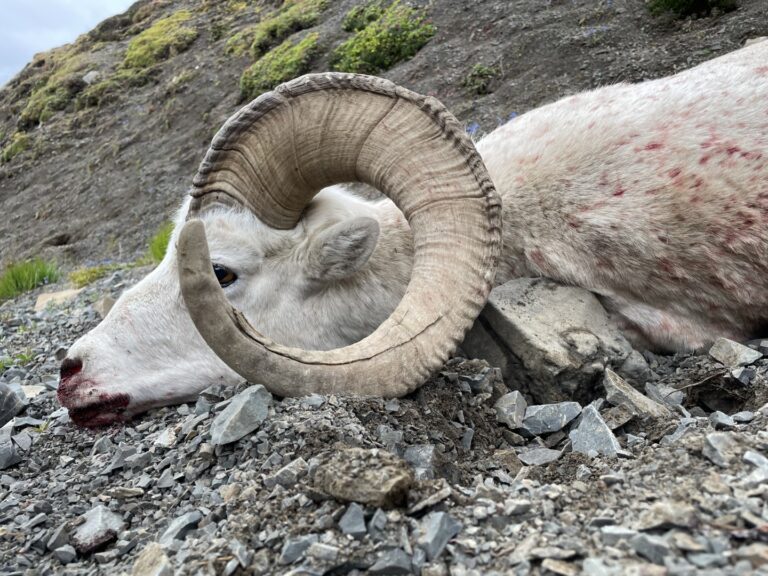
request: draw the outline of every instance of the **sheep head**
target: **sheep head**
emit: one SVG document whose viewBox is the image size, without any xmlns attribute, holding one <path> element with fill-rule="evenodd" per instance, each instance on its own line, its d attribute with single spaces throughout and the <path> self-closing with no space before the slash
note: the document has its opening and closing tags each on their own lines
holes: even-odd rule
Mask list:
<svg viewBox="0 0 768 576">
<path fill-rule="evenodd" d="M 398 396 L 414 390 L 449 357 L 479 313 L 491 289 L 501 246 L 501 202 L 472 143 L 454 118 L 433 98 L 423 97 L 379 78 L 345 74 L 306 75 L 258 98 L 231 118 L 216 136 L 193 182 L 188 219 L 178 237 L 178 269 L 182 293 L 194 325 L 207 343 L 232 370 L 282 396 L 322 393 Z M 253 328 L 244 315 L 229 303 L 213 271 L 203 222 L 198 218 L 209 206 L 219 204 L 244 206 L 270 227 L 291 230 L 316 192 L 329 184 L 358 181 L 372 185 L 392 199 L 410 224 L 414 243 L 414 261 L 411 279 L 404 297 L 390 317 L 366 338 L 347 347 L 326 351 L 309 351 L 276 343 Z"/>
</svg>

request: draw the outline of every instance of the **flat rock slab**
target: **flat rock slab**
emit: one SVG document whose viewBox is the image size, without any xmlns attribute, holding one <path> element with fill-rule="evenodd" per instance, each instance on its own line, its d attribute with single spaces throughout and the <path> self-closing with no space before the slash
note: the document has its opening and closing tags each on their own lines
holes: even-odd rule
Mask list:
<svg viewBox="0 0 768 576">
<path fill-rule="evenodd" d="M 79 553 L 86 554 L 93 552 L 105 546 L 116 539 L 123 529 L 125 525 L 121 516 L 111 511 L 103 505 L 99 505 L 83 515 L 85 522 L 78 526 L 71 538 L 71 542 Z"/>
<path fill-rule="evenodd" d="M 649 398 L 634 388 L 621 377 L 610 369 L 606 369 L 603 381 L 603 385 L 605 389 L 607 401 L 615 406 L 626 406 L 635 414 L 642 417 L 665 418 L 671 416 L 671 411 L 665 406 Z"/>
<path fill-rule="evenodd" d="M 348 448 L 331 452 L 327 452 L 319 456 L 320 463 L 315 470 L 313 481 L 316 489 L 341 501 L 354 502 L 382 508 L 389 508 L 402 505 L 406 502 L 408 492 L 413 482 L 413 473 L 405 461 L 384 450 L 372 449 Z"/>
<path fill-rule="evenodd" d="M 70 289 L 56 292 L 40 294 L 37 298 L 34 308 L 35 312 L 39 312 L 45 309 L 50 304 L 55 305 L 69 302 L 75 298 L 83 289 Z"/>
<path fill-rule="evenodd" d="M 396 548 L 383 553 L 371 567 L 367 570 L 367 574 L 375 576 L 385 576 L 408 575 L 413 574 L 411 558 L 400 548 Z"/>
<path fill-rule="evenodd" d="M 485 358 L 493 365 L 500 367 L 506 379 L 522 383 L 524 391 L 539 403 L 550 403 L 570 399 L 588 398 L 607 364 L 620 366 L 632 351 L 632 347 L 618 330 L 609 320 L 608 315 L 594 294 L 580 288 L 563 286 L 544 278 L 518 278 L 510 281 L 492 290 L 487 304 L 462 345 L 462 349 L 472 357 Z"/>
<path fill-rule="evenodd" d="M 184 514 L 172 520 L 159 539 L 161 546 L 170 546 L 176 540 L 183 540 L 189 531 L 196 528 L 203 516 L 200 511 L 195 510 Z"/>
<path fill-rule="evenodd" d="M 222 412 L 217 415 L 211 425 L 211 442 L 214 446 L 228 444 L 236 441 L 258 428 L 261 423 L 266 419 L 272 399 L 271 395 L 261 384 L 250 387 L 233 397 L 230 402 Z"/>
<path fill-rule="evenodd" d="M 695 509 L 691 505 L 686 503 L 668 500 L 655 503 L 641 513 L 639 520 L 633 528 L 642 531 L 658 530 L 659 531 L 677 527 L 680 528 L 691 528 L 697 521 Z"/>
<path fill-rule="evenodd" d="M 537 465 L 544 465 L 552 462 L 560 458 L 562 455 L 562 451 L 546 448 L 536 448 L 525 451 L 519 454 L 519 460 L 525 464 L 530 466 Z"/>
</svg>

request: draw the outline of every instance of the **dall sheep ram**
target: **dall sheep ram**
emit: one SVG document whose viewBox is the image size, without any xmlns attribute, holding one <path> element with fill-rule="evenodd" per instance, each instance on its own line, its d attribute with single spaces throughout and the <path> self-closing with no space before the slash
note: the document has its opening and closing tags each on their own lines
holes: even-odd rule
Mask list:
<svg viewBox="0 0 768 576">
<path fill-rule="evenodd" d="M 719 335 L 742 340 L 758 332 L 768 317 L 768 42 L 763 41 L 669 77 L 633 85 L 619 84 L 568 97 L 525 114 L 500 127 L 473 146 L 459 124 L 436 102 L 377 78 L 340 74 L 307 75 L 258 98 L 231 118 L 213 140 L 177 220 L 168 254 L 155 270 L 121 297 L 104 321 L 73 345 L 62 365 L 59 398 L 78 425 L 105 425 L 156 406 L 190 400 L 211 383 L 234 383 L 245 377 L 282 396 L 329 392 L 398 396 L 415 389 L 448 358 L 480 311 L 492 286 L 516 277 L 541 276 L 594 291 L 633 340 L 665 350 L 695 350 Z M 370 184 L 392 199 L 365 202 L 336 184 L 358 181 Z"/>
</svg>

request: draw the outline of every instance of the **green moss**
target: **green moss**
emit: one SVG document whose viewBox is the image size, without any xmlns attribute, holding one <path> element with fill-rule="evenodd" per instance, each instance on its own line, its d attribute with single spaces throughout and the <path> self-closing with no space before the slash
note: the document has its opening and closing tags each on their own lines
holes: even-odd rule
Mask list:
<svg viewBox="0 0 768 576">
<path fill-rule="evenodd" d="M 130 41 L 123 64 L 124 68 L 147 68 L 185 50 L 197 37 L 198 33 L 196 29 L 183 24 L 191 19 L 192 15 L 189 10 L 181 10 L 167 17 L 158 20 Z"/>
<path fill-rule="evenodd" d="M 413 8 L 402 4 L 397 0 L 386 9 L 378 19 L 373 21 L 336 49 L 332 54 L 331 65 L 334 70 L 346 72 L 374 74 L 388 69 L 397 63 L 412 58 L 434 35 L 437 29 L 427 19 L 425 10 Z"/>
<path fill-rule="evenodd" d="M 738 7 L 737 0 L 650 0 L 647 4 L 648 9 L 654 14 L 671 13 L 678 17 L 685 17 L 693 15 L 708 15 L 715 9 L 725 12 L 733 11 Z"/>
<path fill-rule="evenodd" d="M 12 298 L 18 295 L 33 289 L 41 285 L 54 282 L 59 279 L 59 272 L 55 263 L 44 261 L 40 259 L 35 259 L 29 261 L 12 264 L 7 267 L 0 277 L 0 301 Z"/>
<path fill-rule="evenodd" d="M 300 75 L 308 71 L 312 58 L 317 51 L 318 41 L 318 33 L 312 33 L 296 44 L 287 40 L 266 54 L 245 71 L 241 77 L 240 84 L 242 96 L 246 99 L 251 99 L 281 83 Z"/>
<path fill-rule="evenodd" d="M 347 12 L 342 22 L 342 29 L 348 32 L 356 32 L 361 30 L 371 23 L 379 19 L 383 14 L 385 9 L 382 0 L 374 0 L 364 4 L 356 6 Z"/>
<path fill-rule="evenodd" d="M 4 163 L 11 161 L 15 156 L 29 148 L 31 143 L 31 138 L 26 133 L 20 132 L 16 132 L 11 136 L 10 141 L 2 150 L 0 153 L 0 159 Z"/>
<path fill-rule="evenodd" d="M 476 95 L 484 95 L 491 93 L 490 86 L 491 81 L 497 77 L 499 73 L 499 69 L 479 64 L 475 64 L 471 70 L 463 80 L 462 85 L 467 88 Z"/>
<path fill-rule="evenodd" d="M 281 8 L 273 15 L 263 20 L 252 29 L 251 53 L 257 59 L 272 47 L 280 43 L 293 33 L 309 28 L 315 25 L 322 11 L 327 5 L 327 0 L 291 0 L 285 2 Z"/>
<path fill-rule="evenodd" d="M 68 274 L 68 278 L 78 289 L 88 285 L 114 271 L 124 268 L 124 266 L 117 264 L 105 264 L 91 267 L 82 267 Z"/>
</svg>

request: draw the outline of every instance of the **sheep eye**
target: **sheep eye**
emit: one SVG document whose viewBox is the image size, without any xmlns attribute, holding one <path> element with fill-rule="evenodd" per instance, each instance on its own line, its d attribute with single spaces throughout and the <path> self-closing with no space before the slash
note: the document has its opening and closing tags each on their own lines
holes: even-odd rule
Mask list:
<svg viewBox="0 0 768 576">
<path fill-rule="evenodd" d="M 232 271 L 225 267 L 218 264 L 213 264 L 213 269 L 219 283 L 222 288 L 226 287 L 234 283 L 238 278 L 236 274 Z"/>
</svg>

